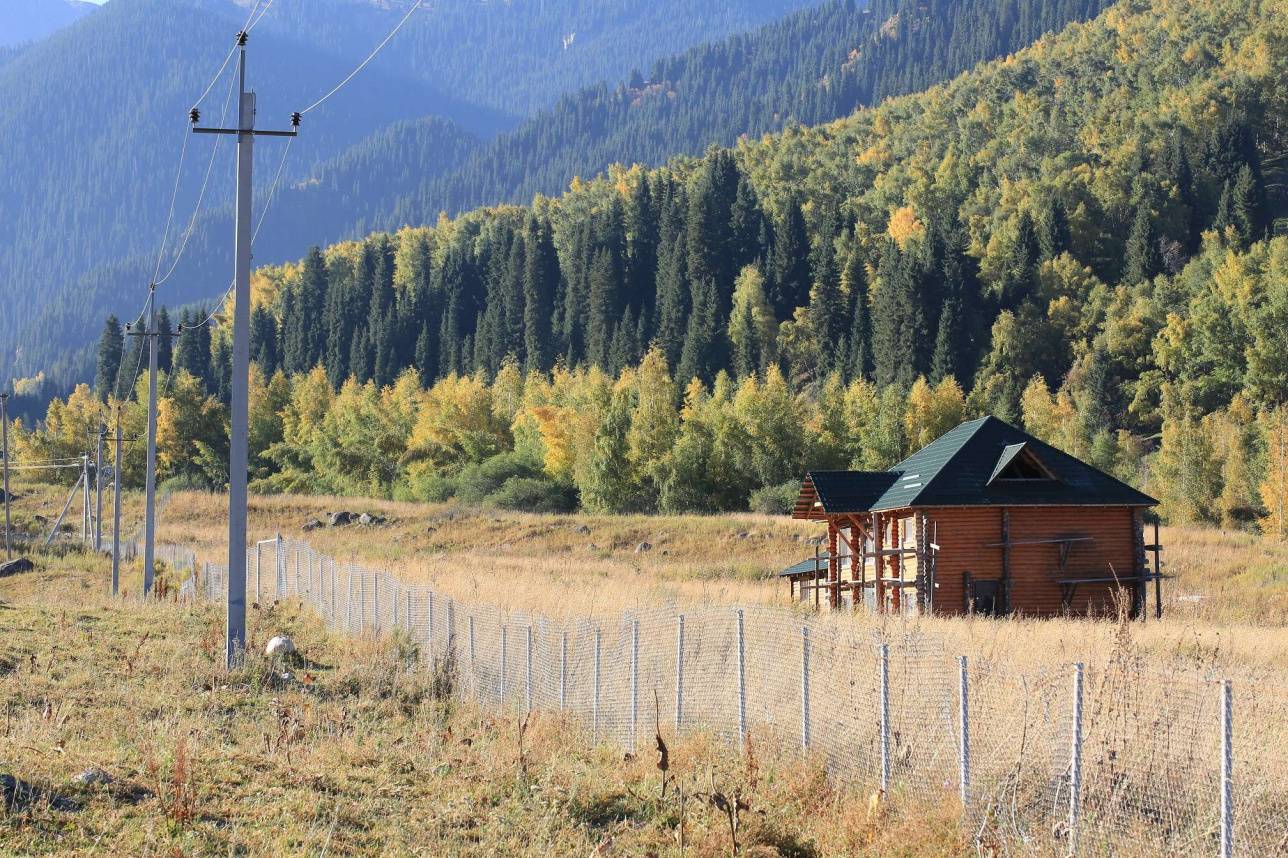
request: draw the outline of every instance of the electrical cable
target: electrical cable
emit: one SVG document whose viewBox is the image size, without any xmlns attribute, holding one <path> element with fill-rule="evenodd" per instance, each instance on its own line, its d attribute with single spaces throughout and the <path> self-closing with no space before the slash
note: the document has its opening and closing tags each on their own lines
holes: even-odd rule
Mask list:
<svg viewBox="0 0 1288 858">
<path fill-rule="evenodd" d="M 216 136 L 212 148 L 211 154 L 199 194 L 186 230 L 170 267 L 164 276 L 158 279 L 154 277 L 153 284 L 158 286 L 164 284 L 175 272 L 194 231 L 202 207 L 222 138 L 222 136 Z M 235 75 L 230 78 L 229 88 L 221 115 L 221 124 L 226 120 L 229 107 L 237 79 Z"/>
<path fill-rule="evenodd" d="M 302 117 L 329 99 L 361 72 L 395 36 L 413 15 L 423 4 L 424 0 L 417 0 L 394 28 L 363 62 L 358 65 L 350 74 L 328 92 L 312 104 L 298 112 Z"/>
<path fill-rule="evenodd" d="M 252 236 L 252 246 L 258 237 L 276 195 L 285 164 L 295 138 L 293 137 L 288 139 L 263 208 Z M 235 287 L 235 281 L 233 281 L 213 309 L 203 321 L 186 327 L 185 329 L 197 328 L 211 323 L 218 314 Z"/>
<path fill-rule="evenodd" d="M 227 67 L 239 45 L 237 39 L 233 44 L 216 73 L 197 100 L 193 103 L 192 107 L 197 108 L 209 94 Z M 248 32 L 255 17 L 255 14 L 263 0 L 257 0 L 240 32 Z M 271 6 L 272 0 L 269 0 Z"/>
</svg>

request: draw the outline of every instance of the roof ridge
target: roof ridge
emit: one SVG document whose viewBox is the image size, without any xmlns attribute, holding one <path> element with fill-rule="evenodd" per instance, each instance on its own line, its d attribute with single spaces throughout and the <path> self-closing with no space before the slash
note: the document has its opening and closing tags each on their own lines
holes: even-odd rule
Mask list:
<svg viewBox="0 0 1288 858">
<path fill-rule="evenodd" d="M 974 420 L 961 423 L 950 432 L 962 429 L 972 424 L 976 424 L 970 431 L 966 438 L 958 445 L 956 450 L 942 463 L 930 479 L 925 481 L 909 501 L 908 506 L 917 504 L 934 483 L 941 477 L 953 462 L 962 452 L 967 445 L 989 421 L 996 420 L 1005 423 L 991 415 L 985 415 Z M 941 440 L 950 433 L 946 433 L 919 451 L 924 450 Z M 896 468 L 904 463 L 900 462 Z M 905 469 L 899 473 L 905 473 Z"/>
</svg>

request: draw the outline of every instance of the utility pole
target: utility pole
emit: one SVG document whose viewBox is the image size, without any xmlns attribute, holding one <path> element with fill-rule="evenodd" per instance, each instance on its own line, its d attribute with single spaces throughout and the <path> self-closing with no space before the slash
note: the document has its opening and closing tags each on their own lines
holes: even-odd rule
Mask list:
<svg viewBox="0 0 1288 858">
<path fill-rule="evenodd" d="M 298 132 L 300 113 L 292 115 L 292 131 L 258 131 L 254 128 L 256 108 L 255 93 L 246 91 L 246 46 L 248 35 L 243 31 L 236 36 L 239 51 L 239 121 L 236 129 L 196 127 L 201 115 L 195 107 L 190 114 L 194 133 L 237 135 L 237 182 L 235 216 L 235 266 L 230 431 L 228 577 L 226 643 L 226 661 L 229 668 L 236 666 L 244 656 L 246 636 L 246 550 L 247 520 L 250 281 L 252 231 L 252 197 L 253 143 L 256 136 L 294 137 Z"/>
<path fill-rule="evenodd" d="M 115 450 L 113 476 L 114 487 L 113 496 L 113 516 L 114 520 L 113 531 L 112 560 L 112 595 L 115 599 L 119 594 L 120 568 L 121 489 L 122 447 L 122 406 L 118 401 L 116 412 Z"/>
<path fill-rule="evenodd" d="M 115 448 L 113 475 L 113 520 L 112 569 L 112 596 L 119 596 L 120 568 L 121 503 L 121 490 L 123 459 L 123 442 L 140 440 L 135 437 L 125 438 L 122 432 L 123 405 L 119 402 L 116 407 Z"/>
<path fill-rule="evenodd" d="M 147 423 L 147 461 L 145 469 L 145 539 L 143 573 L 143 593 L 145 597 L 151 595 L 154 578 L 155 550 L 155 498 L 158 354 L 160 333 L 157 329 L 155 298 L 156 284 L 151 284 L 146 314 L 146 329 L 141 332 L 127 331 L 128 335 L 146 337 L 149 356 L 148 412 Z"/>
<path fill-rule="evenodd" d="M 3 484 L 5 527 L 5 543 L 6 561 L 12 560 L 10 512 L 9 463 L 7 405 L 9 397 L 9 393 L 0 393 L 0 430 L 3 458 Z"/>
<path fill-rule="evenodd" d="M 82 457 L 82 543 L 87 545 L 89 541 L 90 517 L 90 493 L 89 470 L 89 456 L 86 452 Z"/>
<path fill-rule="evenodd" d="M 95 488 L 96 492 L 95 509 L 95 518 L 94 549 L 96 553 L 102 552 L 102 529 L 103 493 L 102 479 L 104 442 L 108 428 L 101 424 L 97 436 L 97 445 L 95 475 Z"/>
</svg>

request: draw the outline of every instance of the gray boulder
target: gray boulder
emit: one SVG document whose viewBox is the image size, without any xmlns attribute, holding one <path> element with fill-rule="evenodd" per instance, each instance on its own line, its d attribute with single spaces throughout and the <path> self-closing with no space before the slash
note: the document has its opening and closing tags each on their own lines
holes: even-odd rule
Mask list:
<svg viewBox="0 0 1288 858">
<path fill-rule="evenodd" d="M 653 545 L 645 541 L 638 544 L 635 549 L 636 554 L 646 553 L 652 550 Z"/>
<path fill-rule="evenodd" d="M 333 527 L 339 527 L 348 525 L 353 523 L 357 517 L 353 512 L 346 511 L 331 512 L 328 516 L 328 526 Z"/>
<path fill-rule="evenodd" d="M 304 532 L 311 532 L 322 528 L 325 526 L 322 521 L 315 518 L 304 523 L 300 529 Z"/>
<path fill-rule="evenodd" d="M 0 565 L 0 578 L 9 577 L 15 575 L 29 573 L 35 569 L 33 562 L 26 558 L 19 558 Z"/>
</svg>

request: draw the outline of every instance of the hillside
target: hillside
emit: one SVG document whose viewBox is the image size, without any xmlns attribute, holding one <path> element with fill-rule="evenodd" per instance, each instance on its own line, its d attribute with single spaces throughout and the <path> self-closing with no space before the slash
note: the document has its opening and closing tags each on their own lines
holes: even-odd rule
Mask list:
<svg viewBox="0 0 1288 858">
<path fill-rule="evenodd" d="M 1288 334 L 1288 238 L 1263 239 L 1282 212 L 1284 19 L 1269 2 L 1245 11 L 1229 0 L 1188 3 L 1122 5 L 939 87 L 816 128 L 798 128 L 654 170 L 618 169 L 529 208 L 501 207 L 313 253 L 302 264 L 260 270 L 254 349 L 266 379 L 275 371 L 255 466 L 261 489 L 490 499 L 499 504 L 612 511 L 777 508 L 776 491 L 810 466 L 885 468 L 966 416 L 995 413 L 1159 496 L 1168 518 L 1288 532 L 1284 493 Z M 218 400 L 227 393 L 226 330 L 175 363 Z M 180 446 L 172 473 L 218 486 L 225 477 Z M 79 449 L 49 430 L 28 440 L 35 456 Z"/>
<path fill-rule="evenodd" d="M 249 5 L 213 0 L 114 0 L 101 11 L 0 63 L 0 159 L 23 170 L 9 169 L 0 185 L 0 218 L 10 229 L 0 250 L 0 298 L 9 298 L 18 283 L 39 283 L 38 302 L 9 301 L 15 309 L 0 319 L 0 340 L 5 342 L 0 368 L 5 375 L 16 362 L 23 374 L 56 369 L 53 350 L 83 342 L 66 323 L 85 324 L 85 315 L 72 307 L 99 282 L 105 294 L 140 288 L 153 276 L 188 109 L 224 56 L 234 33 L 247 19 Z M 706 15 L 692 14 L 694 1 L 585 3 L 578 0 L 490 4 L 461 1 L 432 4 L 410 22 L 362 78 L 308 118 L 307 134 L 287 166 L 286 181 L 299 180 L 360 142 L 377 152 L 391 124 L 439 117 L 483 138 L 515 123 L 520 112 L 552 101 L 571 87 L 627 74 L 632 66 L 799 8 L 805 0 L 700 4 Z M 250 72 L 263 124 L 281 123 L 352 69 L 401 17 L 386 4 L 354 0 L 283 0 L 271 6 L 252 36 Z M 193 140 L 178 197 L 177 224 L 185 225 L 204 181 L 212 140 Z M 204 209 L 219 212 L 230 204 L 231 147 L 224 146 L 213 165 Z M 31 322 L 40 308 L 61 302 L 72 312 L 31 336 Z M 207 119 L 218 119 L 228 92 L 222 81 L 202 104 Z M 444 162 L 453 152 L 424 135 L 418 160 Z M 273 173 L 273 146 L 261 149 L 261 190 Z M 566 48 L 548 29 L 583 30 L 581 41 Z M 230 233 L 214 221 L 205 240 L 223 249 Z M 190 281 L 204 273 L 201 264 L 176 273 L 176 281 Z M 202 280 L 196 295 L 218 294 L 216 278 Z M 104 303 L 97 308 L 127 314 L 134 310 Z M 120 50 L 126 45 L 147 45 L 147 50 Z"/>
<path fill-rule="evenodd" d="M 287 260 L 310 246 L 409 223 L 432 223 L 441 209 L 453 212 L 480 204 L 529 201 L 534 193 L 558 193 L 575 175 L 592 176 L 614 162 L 661 163 L 675 154 L 698 154 L 710 143 L 732 143 L 743 135 L 756 135 L 791 123 L 830 120 L 884 96 L 937 82 L 979 61 L 1010 52 L 1070 19 L 1094 14 L 1102 2 L 1015 6 L 1008 0 L 948 0 L 927 5 L 906 0 L 880 0 L 867 10 L 842 1 L 806 10 L 758 30 L 659 61 L 646 82 L 640 75 L 614 89 L 602 85 L 569 95 L 489 143 L 473 147 L 463 160 L 435 134 L 399 135 L 399 146 L 391 151 L 386 131 L 359 143 L 340 156 L 312 167 L 307 178 L 284 187 L 257 242 L 256 257 L 263 262 Z M 84 306 L 109 302 L 131 283 L 151 277 L 150 259 L 102 265 L 75 284 L 76 302 L 52 306 L 40 319 L 36 328 L 65 331 L 69 342 L 86 343 L 94 331 Z M 223 290 L 220 273 L 226 269 L 229 214 L 224 208 L 199 221 L 172 290 L 174 303 L 208 299 Z M 87 357 L 56 352 L 62 342 L 31 341 L 23 366 L 52 372 L 56 378 L 84 377 Z M 900 19 L 902 28 L 892 32 L 887 22 Z M 341 199 L 326 189 L 346 187 Z M 362 164 L 365 175 L 353 173 L 354 164 Z"/>
<path fill-rule="evenodd" d="M 834 806 L 864 801 L 859 789 L 826 781 L 822 765 L 773 747 L 758 748 L 753 764 L 709 737 L 676 737 L 664 723 L 671 754 L 671 789 L 660 799 L 655 756 L 598 746 L 577 721 L 543 713 L 522 720 L 461 699 L 411 638 L 344 638 L 297 604 L 251 612 L 251 639 L 260 647 L 270 634 L 289 633 L 307 660 L 284 663 L 252 656 L 245 667 L 229 674 L 213 659 L 222 648 L 223 613 L 217 606 L 111 600 L 103 593 L 104 561 L 75 554 L 70 557 L 40 556 L 38 573 L 0 581 L 0 602 L 8 620 L 0 644 L 11 743 L 0 775 L 7 810 L 0 818 L 0 851 L 13 855 L 91 854 L 110 842 L 116 854 L 289 855 L 431 854 L 460 856 L 590 854 L 606 846 L 623 855 L 663 854 L 676 846 L 679 827 L 689 854 L 728 854 L 727 816 L 695 794 L 717 782 L 754 806 L 738 831 L 744 849 L 834 853 L 899 848 L 912 858 L 964 848 L 954 812 L 908 799 L 884 808 L 878 825 L 852 813 L 832 819 Z M 903 850 L 914 839 L 920 851 Z"/>
<path fill-rule="evenodd" d="M 6 4 L 0 8 L 0 49 L 37 41 L 62 28 L 70 25 L 95 9 L 95 4 L 78 0 L 22 0 Z"/>
</svg>

